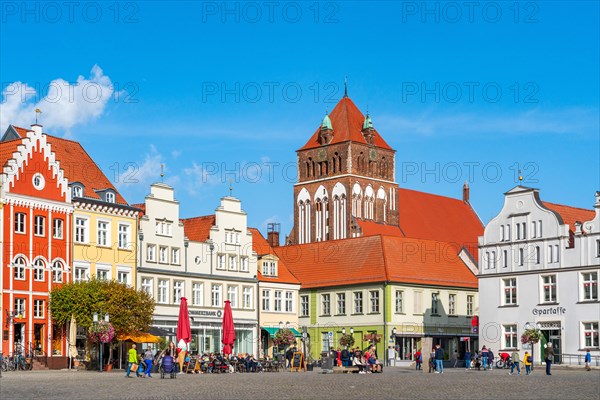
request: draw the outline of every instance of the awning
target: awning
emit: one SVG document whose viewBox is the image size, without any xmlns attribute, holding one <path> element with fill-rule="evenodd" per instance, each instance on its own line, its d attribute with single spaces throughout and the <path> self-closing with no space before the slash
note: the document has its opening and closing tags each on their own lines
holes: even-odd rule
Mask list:
<svg viewBox="0 0 600 400">
<path fill-rule="evenodd" d="M 141 332 L 137 332 L 137 333 L 126 335 L 119 335 L 116 339 L 123 341 L 130 340 L 136 343 L 155 343 L 159 342 L 159 338 L 156 336 L 152 335 L 148 333 Z"/>
<path fill-rule="evenodd" d="M 161 328 L 152 326 L 148 329 L 148 333 L 155 336 L 175 336 L 175 333 Z"/>
<path fill-rule="evenodd" d="M 277 327 L 261 327 L 261 329 L 266 331 L 271 336 L 269 337 L 274 338 L 275 334 L 281 329 Z M 302 337 L 302 334 L 294 328 L 292 327 L 291 326 L 290 330 L 294 335 L 296 337 Z"/>
</svg>

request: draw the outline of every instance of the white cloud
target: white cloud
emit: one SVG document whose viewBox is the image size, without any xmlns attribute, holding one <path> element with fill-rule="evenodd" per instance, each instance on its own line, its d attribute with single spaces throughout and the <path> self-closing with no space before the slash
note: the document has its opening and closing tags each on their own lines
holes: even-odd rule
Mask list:
<svg viewBox="0 0 600 400">
<path fill-rule="evenodd" d="M 191 196 L 195 196 L 198 194 L 198 190 L 204 186 L 215 186 L 222 183 L 220 171 L 214 163 L 210 163 L 209 168 L 206 168 L 206 164 L 200 165 L 194 161 L 191 167 L 185 168 L 183 169 L 183 173 L 186 177 L 185 189 Z"/>
<path fill-rule="evenodd" d="M 171 170 L 167 166 L 164 161 L 164 156 L 159 152 L 155 146 L 151 144 L 149 152 L 144 155 L 144 159 L 140 161 L 124 164 L 124 170 L 119 177 L 118 184 L 119 187 L 127 187 L 133 185 L 139 185 L 146 186 L 161 180 L 161 171 L 165 173 L 164 182 L 174 187 L 179 181 L 178 175 L 170 175 Z M 164 165 L 164 169 L 160 168 Z"/>
<path fill-rule="evenodd" d="M 99 117 L 105 110 L 114 93 L 114 88 L 111 80 L 98 65 L 94 65 L 88 78 L 79 75 L 75 83 L 71 83 L 60 77 L 47 84 L 14 82 L 4 88 L 0 105 L 0 129 L 4 132 L 9 124 L 28 127 L 35 121 L 35 109 L 39 108 L 42 112 L 39 122 L 48 130 L 53 129 L 61 129 L 69 133 L 74 126 L 84 124 Z"/>
</svg>

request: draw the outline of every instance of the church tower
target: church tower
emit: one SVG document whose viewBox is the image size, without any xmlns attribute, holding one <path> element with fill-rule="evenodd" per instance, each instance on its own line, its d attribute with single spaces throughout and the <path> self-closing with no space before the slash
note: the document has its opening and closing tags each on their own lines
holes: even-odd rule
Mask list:
<svg viewBox="0 0 600 400">
<path fill-rule="evenodd" d="M 375 128 L 369 115 L 364 116 L 351 99 L 346 94 L 330 113 L 326 114 L 321 124 L 305 145 L 297 150 L 298 170 L 298 181 L 294 186 L 294 227 L 288 242 L 298 244 L 353 237 L 357 231 L 357 220 L 398 226 L 397 197 L 397 184 L 395 180 L 395 151 L 388 145 Z"/>
</svg>

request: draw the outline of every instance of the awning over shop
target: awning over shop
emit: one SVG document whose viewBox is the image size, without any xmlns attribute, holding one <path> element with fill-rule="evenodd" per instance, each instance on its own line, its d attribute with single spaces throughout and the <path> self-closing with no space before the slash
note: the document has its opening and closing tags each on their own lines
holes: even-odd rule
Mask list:
<svg viewBox="0 0 600 400">
<path fill-rule="evenodd" d="M 164 329 L 157 327 L 156 327 L 153 326 L 149 328 L 148 333 L 155 336 L 174 336 L 175 334 L 174 332 L 168 331 Z"/>
<path fill-rule="evenodd" d="M 261 327 L 261 329 L 266 331 L 271 336 L 269 337 L 274 338 L 275 334 L 281 329 L 277 327 Z M 294 328 L 289 328 L 292 333 L 293 333 L 295 337 L 302 337 L 302 334 Z"/>
<path fill-rule="evenodd" d="M 159 339 L 158 337 L 148 333 L 140 332 L 136 332 L 136 333 L 128 335 L 119 335 L 116 339 L 123 341 L 130 340 L 136 343 L 156 343 L 160 340 Z"/>
</svg>

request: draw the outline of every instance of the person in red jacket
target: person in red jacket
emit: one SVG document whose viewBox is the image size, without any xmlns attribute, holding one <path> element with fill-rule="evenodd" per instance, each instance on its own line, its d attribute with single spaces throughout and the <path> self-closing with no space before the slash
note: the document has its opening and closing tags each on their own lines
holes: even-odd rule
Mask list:
<svg viewBox="0 0 600 400">
<path fill-rule="evenodd" d="M 416 370 L 422 370 L 422 356 L 421 349 L 418 349 L 416 353 L 415 352 L 414 357 L 416 365 Z"/>
</svg>

